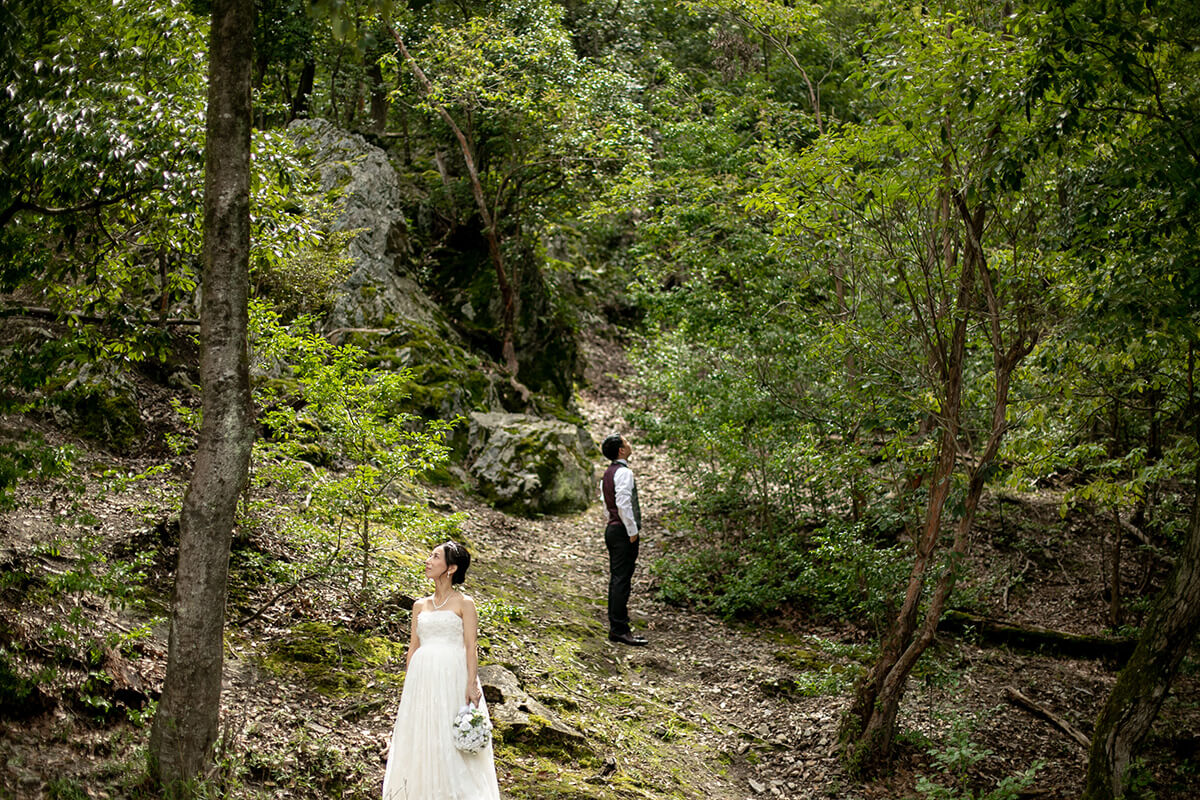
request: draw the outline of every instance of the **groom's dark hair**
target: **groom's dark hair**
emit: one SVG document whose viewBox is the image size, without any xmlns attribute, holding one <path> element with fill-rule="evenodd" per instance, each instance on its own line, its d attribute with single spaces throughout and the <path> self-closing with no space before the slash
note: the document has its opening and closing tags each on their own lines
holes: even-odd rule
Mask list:
<svg viewBox="0 0 1200 800">
<path fill-rule="evenodd" d="M 442 545 L 444 558 L 447 566 L 456 566 L 455 570 L 451 575 L 451 585 L 463 583 L 471 560 L 470 554 L 464 546 L 453 541 L 447 541 Z"/>
<path fill-rule="evenodd" d="M 614 461 L 618 459 L 620 449 L 623 444 L 623 439 L 620 434 L 610 434 L 603 442 L 601 446 L 602 454 L 607 458 Z"/>
</svg>

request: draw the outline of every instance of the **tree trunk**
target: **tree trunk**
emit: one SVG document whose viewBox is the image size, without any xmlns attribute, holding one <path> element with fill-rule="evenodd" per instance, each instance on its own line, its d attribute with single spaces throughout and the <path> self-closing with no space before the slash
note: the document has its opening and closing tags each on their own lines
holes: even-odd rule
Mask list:
<svg viewBox="0 0 1200 800">
<path fill-rule="evenodd" d="M 171 613 L 167 671 L 151 737 L 151 753 L 157 776 L 169 794 L 179 794 L 201 777 L 211 761 L 218 730 L 223 652 L 223 633 L 229 551 L 238 497 L 245 483 L 254 433 L 248 369 L 247 334 L 247 301 L 249 288 L 250 82 L 253 52 L 254 8 L 252 0 L 214 0 L 210 33 L 201 327 L 202 351 L 200 363 L 203 416 L 192 478 L 183 501 L 178 565 Z"/>
<path fill-rule="evenodd" d="M 928 571 L 936 554 L 937 541 L 941 534 L 942 513 L 953 481 L 954 462 L 957 453 L 956 432 L 946 427 L 943 432 L 924 523 L 903 604 L 887 635 L 875 664 L 858 684 L 839 736 L 844 760 L 852 773 L 866 774 L 890 761 L 898 708 L 912 667 L 931 641 L 936 630 L 936 619 L 931 631 L 928 624 L 922 626 L 922 637 L 916 637 L 921 598 L 925 592 Z M 940 618 L 941 609 L 935 611 Z M 927 616 L 936 609 L 930 608 Z"/>
<path fill-rule="evenodd" d="M 370 131 L 380 136 L 386 132 L 389 107 L 388 94 L 381 68 L 377 59 L 368 59 L 367 70 L 369 82 L 370 110 Z"/>
<path fill-rule="evenodd" d="M 1175 569 L 1146 619 L 1137 645 L 1129 661 L 1121 672 L 1105 706 L 1098 717 L 1093 735 L 1083 800 L 1114 800 L 1124 795 L 1128 782 L 1128 770 L 1133 756 L 1145 739 L 1159 711 L 1181 662 L 1200 628 L 1200 496 L 1193 503 L 1188 541 Z M 1196 487 L 1200 491 L 1200 468 L 1197 464 Z"/>
<path fill-rule="evenodd" d="M 529 400 L 529 391 L 517 381 L 519 366 L 515 351 L 514 338 L 516 319 L 516 294 L 504 260 L 497 220 L 487 202 L 470 143 L 461 129 L 443 105 L 434 101 L 434 108 L 451 129 L 459 143 L 468 172 L 477 209 L 483 222 L 490 257 L 496 273 L 501 299 L 502 355 L 513 386 L 518 390 L 525 402 Z M 433 86 L 423 71 L 413 58 L 395 30 L 390 31 L 405 61 L 409 65 L 427 97 L 433 97 Z"/>
<path fill-rule="evenodd" d="M 995 460 L 1007 426 L 1006 415 L 1013 372 L 1036 342 L 1036 332 L 1020 325 L 1007 347 L 1003 340 L 1000 306 L 981 242 L 984 225 L 983 209 L 971 214 L 961 192 L 952 196 L 965 234 L 965 260 L 959 277 L 956 299 L 948 312 L 957 316 L 948 347 L 930 349 L 940 377 L 943 402 L 938 421 L 942 431 L 922 529 L 905 599 L 874 666 L 857 687 L 839 737 L 844 759 L 852 772 L 869 772 L 890 762 L 898 711 L 912 668 L 935 638 L 939 621 L 953 590 L 967 549 L 988 472 Z M 917 630 L 920 605 L 939 545 L 944 509 L 949 497 L 960 450 L 959 438 L 969 313 L 980 298 L 985 301 L 993 359 L 994 381 L 989 436 L 970 469 L 962 513 L 957 522 L 947 561 L 928 600 L 923 621 Z"/>
<path fill-rule="evenodd" d="M 943 512 L 952 487 L 957 458 L 968 313 L 974 294 L 974 261 L 969 257 L 961 268 L 954 306 L 945 313 L 955 315 L 952 335 L 947 345 L 931 345 L 928 354 L 935 373 L 940 376 L 941 409 L 937 423 L 942 428 L 920 535 L 916 539 L 916 551 L 903 604 L 884 641 L 875 664 L 855 688 L 854 697 L 839 734 L 843 758 L 852 773 L 866 774 L 886 764 L 890 759 L 898 709 L 911 669 L 936 634 L 936 618 L 930 626 L 928 616 L 935 612 L 940 618 L 941 608 L 930 608 L 919 638 L 916 634 L 921 602 L 926 590 L 928 570 L 933 566 L 942 533 Z M 950 209 L 948 192 L 942 201 L 941 216 L 944 223 L 941 253 L 932 248 L 924 270 L 933 271 L 939 258 L 950 264 L 952 249 L 949 242 Z M 932 343 L 937 339 L 931 333 L 926 340 Z"/>
<path fill-rule="evenodd" d="M 291 119 L 304 118 L 308 116 L 310 99 L 314 88 L 316 65 L 313 56 L 307 56 L 304 61 L 298 84 L 296 93 L 292 100 Z"/>
</svg>

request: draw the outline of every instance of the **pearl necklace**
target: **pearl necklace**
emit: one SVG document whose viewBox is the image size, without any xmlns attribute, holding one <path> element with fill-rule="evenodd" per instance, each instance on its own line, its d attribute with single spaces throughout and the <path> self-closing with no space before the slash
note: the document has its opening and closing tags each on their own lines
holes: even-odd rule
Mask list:
<svg viewBox="0 0 1200 800">
<path fill-rule="evenodd" d="M 445 606 L 449 601 L 454 592 L 449 592 L 443 602 L 439 605 L 436 600 L 436 595 L 431 596 L 432 605 L 434 610 L 439 610 Z"/>
</svg>

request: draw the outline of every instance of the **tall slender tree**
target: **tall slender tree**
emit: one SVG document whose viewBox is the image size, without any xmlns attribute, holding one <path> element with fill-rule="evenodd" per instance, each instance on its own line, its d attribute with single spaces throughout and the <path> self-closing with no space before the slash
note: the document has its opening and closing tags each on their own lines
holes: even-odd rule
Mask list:
<svg viewBox="0 0 1200 800">
<path fill-rule="evenodd" d="M 186 794 L 209 765 L 218 731 L 223 654 L 223 628 L 229 556 L 237 499 L 245 485 L 254 434 L 247 347 L 250 229 L 250 149 L 254 8 L 252 0 L 214 0 L 209 45 L 209 79 L 205 155 L 206 162 L 201 325 L 202 353 L 200 366 L 203 416 L 193 474 L 182 505 L 179 558 L 171 613 L 167 673 L 151 736 L 151 754 L 158 778 L 170 795 Z"/>
</svg>

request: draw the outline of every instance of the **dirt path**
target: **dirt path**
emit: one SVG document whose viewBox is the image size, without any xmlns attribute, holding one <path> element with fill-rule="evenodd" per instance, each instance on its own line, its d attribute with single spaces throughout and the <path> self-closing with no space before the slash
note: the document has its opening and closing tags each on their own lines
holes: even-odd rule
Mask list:
<svg viewBox="0 0 1200 800">
<path fill-rule="evenodd" d="M 494 643 L 488 659 L 513 666 L 533 695 L 571 693 L 584 708 L 566 718 L 581 727 L 644 795 L 718 798 L 779 797 L 802 799 L 838 794 L 844 779 L 831 751 L 837 718 L 844 701 L 841 696 L 796 696 L 796 661 L 808 656 L 813 643 L 777 632 L 722 624 L 714 619 L 654 601 L 651 565 L 669 548 L 686 544 L 665 525 L 670 505 L 685 489 L 664 448 L 639 443 L 624 419 L 627 397 L 610 377 L 601 376 L 580 399 L 580 407 L 596 442 L 611 430 L 630 434 L 636 450 L 630 460 L 637 475 L 646 526 L 630 606 L 635 628 L 651 641 L 647 648 L 632 648 L 607 642 L 604 599 L 607 585 L 607 557 L 603 542 L 601 513 L 595 508 L 575 516 L 521 521 L 472 502 L 466 530 L 502 568 L 481 566 L 481 587 L 489 577 L 524 588 L 510 602 L 522 607 L 535 630 L 551 631 L 566 625 L 574 654 L 570 667 L 546 661 L 537 650 L 551 645 L 534 635 L 527 640 Z M 606 726 L 589 711 L 600 708 L 625 719 L 625 730 Z M 579 684 L 558 677 L 569 672 Z"/>
</svg>

